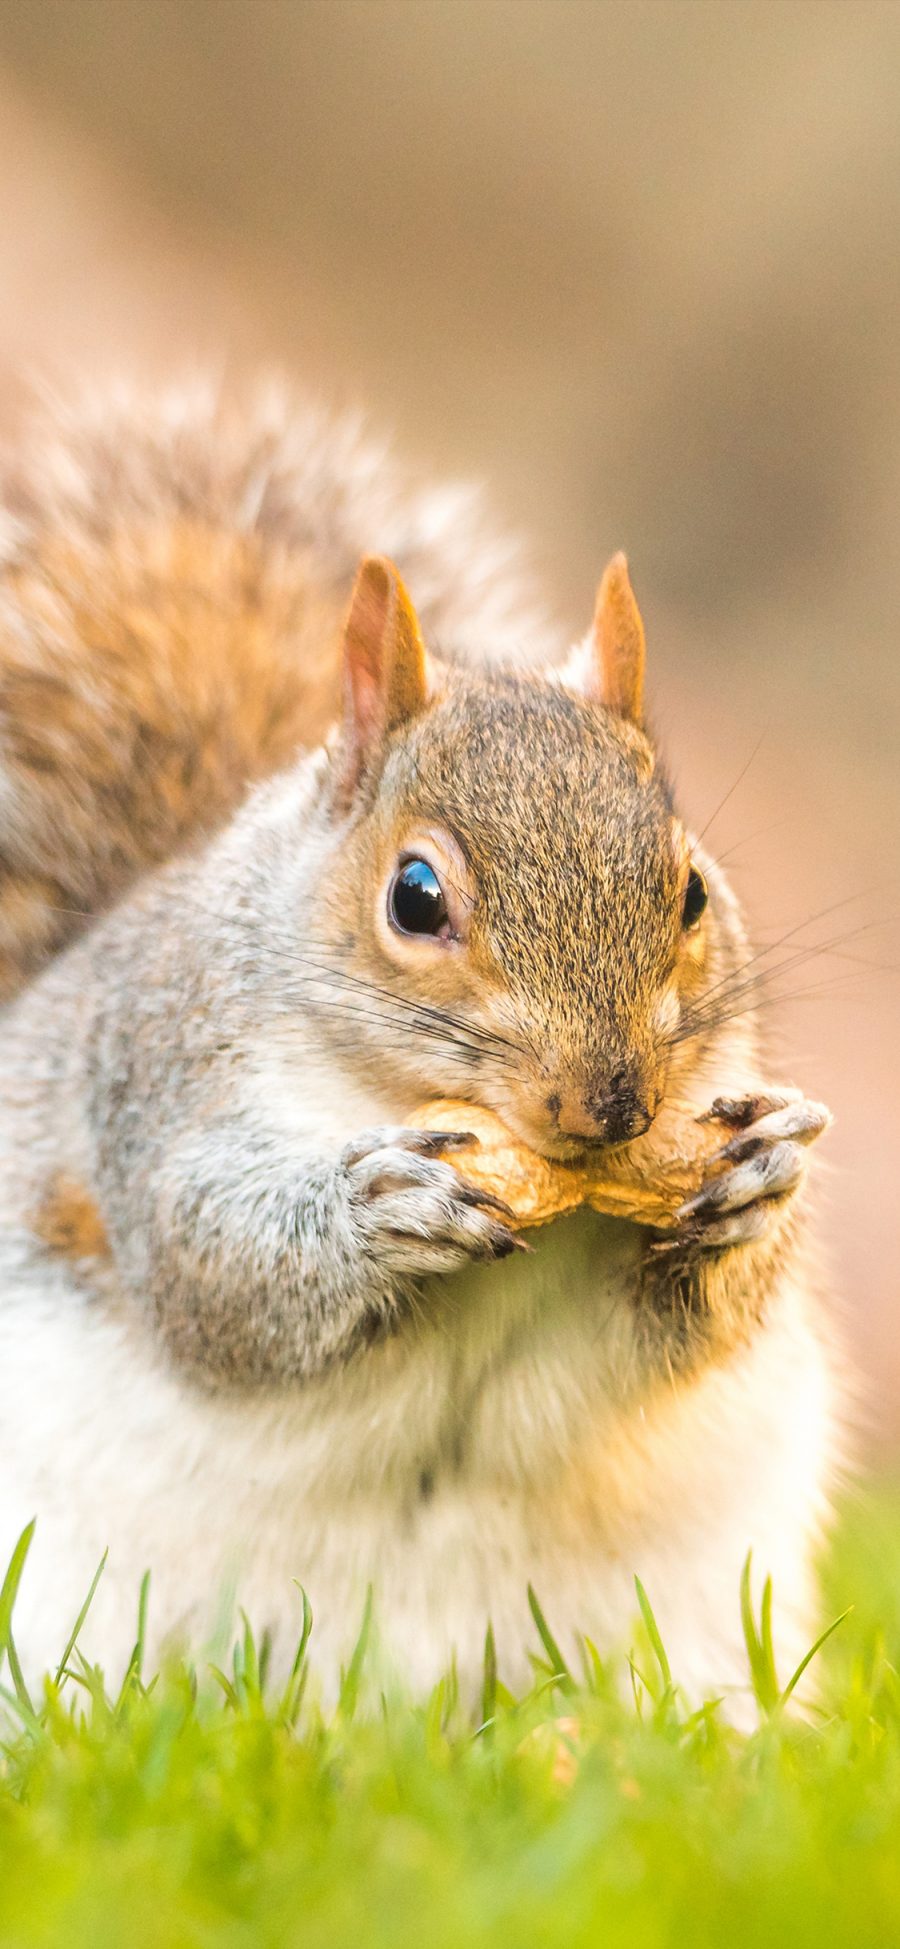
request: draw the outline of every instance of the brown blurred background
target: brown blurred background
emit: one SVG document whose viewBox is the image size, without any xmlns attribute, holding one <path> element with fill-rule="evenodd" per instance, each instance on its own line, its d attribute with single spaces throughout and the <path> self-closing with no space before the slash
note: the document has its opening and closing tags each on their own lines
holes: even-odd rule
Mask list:
<svg viewBox="0 0 900 1949">
<path fill-rule="evenodd" d="M 0 0 L 0 432 L 13 429 L 32 378 L 123 367 L 164 375 L 200 361 L 228 375 L 275 363 L 337 403 L 361 403 L 432 471 L 485 477 L 499 513 L 533 537 L 532 556 L 563 626 L 581 633 L 605 556 L 626 545 L 649 627 L 654 717 L 695 823 L 714 818 L 707 840 L 728 862 L 763 943 L 821 912 L 787 947 L 851 936 L 783 979 L 800 997 L 771 1012 L 772 1069 L 831 1101 L 839 1121 L 827 1147 L 830 1238 L 859 1360 L 871 1383 L 873 1443 L 900 1447 L 900 1122 L 898 778 L 900 707 L 900 4 L 892 0 L 392 0 Z"/>
</svg>

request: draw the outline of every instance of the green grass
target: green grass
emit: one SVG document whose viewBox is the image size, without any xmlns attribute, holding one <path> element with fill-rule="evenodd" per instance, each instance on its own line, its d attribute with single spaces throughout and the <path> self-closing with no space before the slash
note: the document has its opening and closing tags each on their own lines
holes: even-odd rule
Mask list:
<svg viewBox="0 0 900 1949">
<path fill-rule="evenodd" d="M 724 1726 L 714 1705 L 691 1716 L 680 1703 L 645 1593 L 636 1595 L 635 1671 L 629 1700 L 586 1645 L 583 1672 L 567 1674 L 540 1605 L 535 1599 L 535 1687 L 519 1702 L 506 1694 L 487 1649 L 482 1723 L 465 1718 L 448 1677 L 424 1706 L 392 1704 L 373 1718 L 356 1709 L 359 1661 L 347 1672 L 340 1708 L 323 1718 L 306 1693 L 302 1644 L 293 1681 L 279 1693 L 265 1683 L 265 1655 L 247 1630 L 226 1673 L 173 1670 L 151 1683 L 142 1671 L 141 1627 L 130 1674 L 116 1699 L 70 1647 L 64 1672 L 39 1701 L 27 1698 L 10 1632 L 16 1565 L 0 1595 L 0 1642 L 7 1654 L 0 1682 L 17 1715 L 0 1773 L 0 1945 L 244 1949 L 269 1944 L 348 1945 L 348 1949 L 459 1949 L 464 1946 L 715 1945 L 887 1945 L 900 1938 L 900 1497 L 886 1493 L 847 1514 L 825 1576 L 831 1614 L 855 1607 L 821 1650 L 822 1710 L 814 1720 L 793 1718 L 779 1697 L 791 1674 L 774 1674 L 767 1644 L 766 1603 L 745 1605 L 749 1662 L 760 1704 L 760 1729 L 744 1739 Z"/>
</svg>

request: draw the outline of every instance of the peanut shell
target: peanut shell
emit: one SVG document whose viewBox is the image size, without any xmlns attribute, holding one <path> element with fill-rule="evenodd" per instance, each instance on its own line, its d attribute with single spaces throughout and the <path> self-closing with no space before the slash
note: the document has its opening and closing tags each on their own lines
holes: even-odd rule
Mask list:
<svg viewBox="0 0 900 1949">
<path fill-rule="evenodd" d="M 463 1100 L 439 1099 L 420 1108 L 409 1121 L 418 1128 L 472 1132 L 472 1143 L 447 1153 L 448 1158 L 473 1185 L 494 1194 L 510 1206 L 521 1229 L 538 1226 L 585 1204 L 606 1215 L 620 1217 L 658 1229 L 671 1229 L 680 1206 L 698 1191 L 710 1172 L 710 1160 L 727 1135 L 718 1122 L 698 1122 L 695 1111 L 669 1107 L 661 1111 L 650 1131 L 622 1150 L 607 1153 L 589 1164 L 569 1164 L 544 1158 L 519 1141 L 493 1112 Z"/>
</svg>

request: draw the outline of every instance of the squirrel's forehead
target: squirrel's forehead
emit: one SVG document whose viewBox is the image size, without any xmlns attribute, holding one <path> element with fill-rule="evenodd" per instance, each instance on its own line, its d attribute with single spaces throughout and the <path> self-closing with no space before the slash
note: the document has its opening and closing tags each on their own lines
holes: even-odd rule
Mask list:
<svg viewBox="0 0 900 1949">
<path fill-rule="evenodd" d="M 422 826 L 432 831 L 447 830 L 463 857 L 474 895 L 484 895 L 492 911 L 505 912 L 508 906 L 529 908 L 536 914 L 562 908 L 575 919 L 628 912 L 638 890 L 664 904 L 672 897 L 681 869 L 684 846 L 680 826 L 661 805 L 632 804 L 620 794 L 613 804 L 603 805 L 586 792 L 547 790 L 532 799 L 518 784 L 506 792 L 500 779 L 474 799 L 467 792 L 460 798 L 453 792 L 422 803 Z M 516 887 L 516 900 L 510 904 L 510 886 Z M 406 843 L 404 834 L 393 835 L 400 845 Z"/>
<path fill-rule="evenodd" d="M 469 854 L 554 856 L 577 850 L 596 857 L 597 851 L 672 850 L 674 821 L 668 789 L 641 734 L 567 694 L 542 685 L 539 699 L 524 686 L 511 685 L 509 691 L 469 693 L 464 708 L 449 706 L 431 713 L 408 750 L 409 786 L 424 812 L 451 825 Z"/>
<path fill-rule="evenodd" d="M 521 799 L 540 800 L 549 794 L 589 790 L 594 797 L 648 787 L 655 773 L 654 753 L 645 736 L 634 726 L 562 688 L 544 682 L 539 685 L 511 678 L 505 683 L 467 685 L 439 700 L 411 732 L 408 753 L 417 776 L 444 790 L 456 782 L 475 803 L 516 792 Z"/>
</svg>

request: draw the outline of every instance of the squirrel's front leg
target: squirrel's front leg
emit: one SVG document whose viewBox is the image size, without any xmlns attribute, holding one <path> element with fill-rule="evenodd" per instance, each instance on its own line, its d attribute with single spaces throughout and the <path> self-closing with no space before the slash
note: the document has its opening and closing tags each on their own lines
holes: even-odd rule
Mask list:
<svg viewBox="0 0 900 1949">
<path fill-rule="evenodd" d="M 795 1220 L 802 1209 L 798 1196 L 806 1176 L 808 1147 L 829 1127 L 830 1112 L 795 1089 L 716 1099 L 704 1120 L 719 1122 L 734 1133 L 709 1160 L 706 1179 L 698 1193 L 683 1205 L 672 1231 L 653 1239 L 644 1260 L 643 1297 L 660 1318 L 670 1317 L 680 1353 L 690 1360 L 700 1342 L 719 1346 L 747 1336 L 761 1315 L 779 1275 L 790 1259 L 797 1233 Z"/>
<path fill-rule="evenodd" d="M 348 1353 L 393 1313 L 422 1277 L 454 1271 L 468 1260 L 500 1258 L 516 1248 L 509 1209 L 489 1193 L 469 1185 L 444 1157 L 465 1135 L 385 1126 L 357 1137 L 335 1156 L 293 1160 L 282 1139 L 243 1130 L 237 1120 L 198 1147 L 176 1147 L 146 1185 L 146 1224 L 121 1236 L 119 1258 L 132 1290 L 150 1302 L 163 1338 L 178 1360 L 204 1378 L 252 1382 L 306 1377 Z"/>
</svg>

